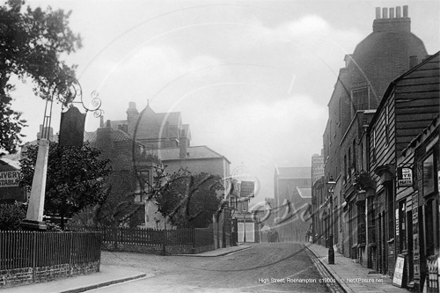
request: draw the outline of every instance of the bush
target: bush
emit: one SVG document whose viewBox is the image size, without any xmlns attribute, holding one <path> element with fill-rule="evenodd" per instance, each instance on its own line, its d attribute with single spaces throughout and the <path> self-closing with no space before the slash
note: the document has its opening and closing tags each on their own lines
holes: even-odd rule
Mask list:
<svg viewBox="0 0 440 293">
<path fill-rule="evenodd" d="M 20 230 L 20 223 L 26 216 L 26 209 L 24 205 L 17 202 L 13 204 L 0 204 L 0 230 Z"/>
</svg>

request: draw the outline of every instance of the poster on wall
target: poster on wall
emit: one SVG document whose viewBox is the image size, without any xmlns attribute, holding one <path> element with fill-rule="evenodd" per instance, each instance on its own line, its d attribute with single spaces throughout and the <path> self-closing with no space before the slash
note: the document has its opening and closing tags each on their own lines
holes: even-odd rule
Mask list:
<svg viewBox="0 0 440 293">
<path fill-rule="evenodd" d="M 405 258 L 403 256 L 399 255 L 396 260 L 395 268 L 393 277 L 392 284 L 398 287 L 402 287 L 403 281 L 403 275 L 405 262 Z"/>
</svg>

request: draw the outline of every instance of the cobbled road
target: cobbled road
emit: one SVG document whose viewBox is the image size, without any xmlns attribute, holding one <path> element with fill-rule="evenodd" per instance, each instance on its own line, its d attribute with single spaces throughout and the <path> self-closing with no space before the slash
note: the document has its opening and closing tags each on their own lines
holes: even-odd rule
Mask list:
<svg viewBox="0 0 440 293">
<path fill-rule="evenodd" d="M 133 253 L 122 253 L 102 252 L 102 264 L 130 267 L 154 276 L 101 288 L 88 292 L 113 292 L 117 293 L 134 292 L 270 292 L 336 292 L 330 276 L 325 274 L 321 275 L 303 244 L 297 243 L 263 243 L 259 244 L 252 244 L 252 248 L 227 255 L 215 257 L 161 256 Z"/>
</svg>

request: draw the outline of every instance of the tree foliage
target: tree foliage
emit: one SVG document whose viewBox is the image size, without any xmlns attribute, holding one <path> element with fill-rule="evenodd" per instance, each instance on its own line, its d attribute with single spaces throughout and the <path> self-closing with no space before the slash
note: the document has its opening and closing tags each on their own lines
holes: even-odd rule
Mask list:
<svg viewBox="0 0 440 293">
<path fill-rule="evenodd" d="M 29 78 L 33 81 L 35 94 L 44 99 L 50 98 L 52 89 L 55 81 L 60 89 L 66 88 L 71 80 L 75 75 L 76 66 L 69 66 L 60 58 L 63 53 L 69 54 L 82 47 L 81 37 L 73 33 L 69 27 L 69 19 L 71 12 L 66 13 L 62 10 L 53 10 L 49 6 L 45 12 L 40 8 L 32 9 L 28 7 L 24 9 L 24 1 L 16 0 L 8 0 L 4 5 L 0 6 L 0 148 L 12 153 L 16 151 L 16 147 L 21 141 L 20 131 L 25 125 L 26 121 L 21 118 L 21 113 L 14 111 L 11 107 L 12 98 L 10 93 L 15 89 L 15 85 L 11 83 L 11 78 L 15 76 L 24 82 Z"/>
<path fill-rule="evenodd" d="M 221 177 L 219 176 L 206 173 L 194 174 L 185 169 L 181 169 L 177 172 L 170 174 L 166 173 L 164 168 L 158 167 L 156 173 L 156 177 L 149 193 L 149 197 L 158 207 L 158 211 L 175 226 L 180 227 L 188 227 L 203 228 L 212 223 L 212 215 L 220 208 L 222 191 L 224 190 Z"/>
<path fill-rule="evenodd" d="M 109 160 L 99 160 L 100 150 L 84 145 L 80 148 L 71 146 L 59 146 L 58 143 L 50 142 L 48 165 L 44 210 L 46 215 L 60 216 L 62 220 L 61 224 L 64 229 L 64 217 L 70 217 L 88 206 L 95 205 L 103 201 L 105 194 L 104 186 L 105 178 L 110 174 Z M 38 147 L 34 145 L 27 148 L 27 158 L 20 160 L 23 177 L 20 184 L 27 187 L 30 190 L 32 183 L 38 151 Z"/>
<path fill-rule="evenodd" d="M 14 204 L 0 204 L 0 230 L 19 230 L 20 228 L 20 222 L 24 219 L 26 215 L 26 211 L 24 206 L 17 202 Z"/>
</svg>

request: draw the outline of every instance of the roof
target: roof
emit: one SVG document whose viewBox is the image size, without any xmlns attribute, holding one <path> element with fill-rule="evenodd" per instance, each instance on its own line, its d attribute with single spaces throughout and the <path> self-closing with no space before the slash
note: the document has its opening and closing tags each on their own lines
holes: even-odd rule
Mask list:
<svg viewBox="0 0 440 293">
<path fill-rule="evenodd" d="M 227 158 L 206 146 L 193 146 L 187 148 L 187 155 L 186 160 L 197 159 L 224 159 L 228 161 Z M 180 148 L 164 148 L 157 150 L 152 150 L 153 153 L 157 154 L 162 161 L 180 160 Z"/>
<path fill-rule="evenodd" d="M 311 178 L 311 167 L 276 167 L 275 172 L 276 177 L 279 178 Z"/>
<path fill-rule="evenodd" d="M 121 130 L 118 130 L 110 129 L 110 134 L 112 142 L 113 141 L 130 141 L 133 139 L 128 134 Z M 84 141 L 87 141 L 93 143 L 97 141 L 97 131 L 93 131 L 95 132 L 85 132 L 84 135 Z"/>
<path fill-rule="evenodd" d="M 1 158 L 0 160 L 0 164 L 3 165 L 8 165 L 13 168 L 15 169 L 19 169 L 21 168 L 20 165 L 19 161 L 9 159 L 5 158 Z"/>
<path fill-rule="evenodd" d="M 351 84 L 368 83 L 371 87 L 372 93 L 372 97 L 378 99 L 374 101 L 376 106 L 379 104 L 381 98 L 390 82 L 409 69 L 409 56 L 416 56 L 420 59 L 424 58 L 427 54 L 426 48 L 421 40 L 416 36 L 410 32 L 389 32 L 373 32 L 357 45 L 354 51 L 352 59 L 348 68 L 351 79 Z"/>
<path fill-rule="evenodd" d="M 311 192 L 311 188 L 297 187 L 296 188 L 299 194 L 302 198 L 312 198 Z"/>
<path fill-rule="evenodd" d="M 142 111 L 138 119 L 140 119 L 136 133 L 136 139 L 144 140 L 147 139 L 154 139 L 170 137 L 175 138 L 179 138 L 180 134 L 179 132 L 182 128 L 182 121 L 180 112 L 156 113 L 148 106 L 144 111 Z M 188 125 L 185 129 L 187 134 L 189 131 Z M 168 134 L 166 127 L 168 123 Z"/>
<path fill-rule="evenodd" d="M 406 72 L 399 76 L 393 81 L 389 84 L 383 96 L 384 97 L 378 107 L 374 116 L 370 122 L 369 127 L 370 131 L 374 125 L 376 121 L 379 117 L 380 116 L 380 112 L 379 110 L 383 108 L 387 100 L 387 98 L 389 98 L 391 94 L 394 90 L 398 82 L 415 71 L 419 70 L 420 68 L 424 66 L 428 63 L 435 59 L 438 59 L 440 54 L 440 51 L 436 53 L 427 58 Z"/>
</svg>

